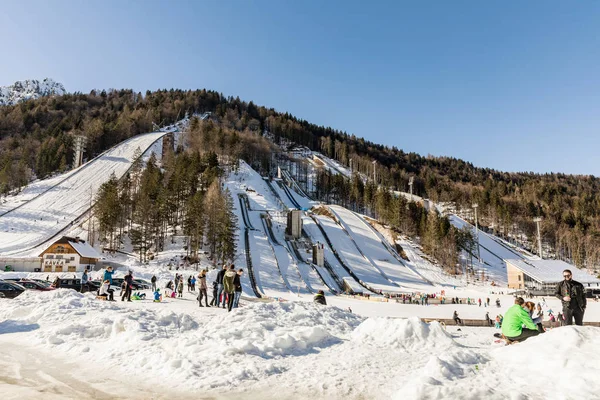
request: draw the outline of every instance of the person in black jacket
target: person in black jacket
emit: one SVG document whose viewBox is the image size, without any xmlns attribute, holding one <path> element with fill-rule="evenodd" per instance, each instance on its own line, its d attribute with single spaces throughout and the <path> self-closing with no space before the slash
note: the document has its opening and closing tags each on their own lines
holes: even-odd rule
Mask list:
<svg viewBox="0 0 600 400">
<path fill-rule="evenodd" d="M 155 292 L 157 288 L 156 284 L 157 280 L 156 276 L 154 274 L 151 279 L 152 288 L 152 292 Z"/>
<path fill-rule="evenodd" d="M 132 286 L 133 282 L 133 278 L 132 271 L 129 271 L 128 275 L 125 276 L 124 281 L 125 289 L 122 296 L 121 300 L 124 301 L 127 296 L 127 302 L 131 302 Z"/>
<path fill-rule="evenodd" d="M 323 290 L 319 290 L 317 294 L 315 296 L 313 301 L 316 303 L 324 305 L 327 305 L 325 296 Z"/>
<path fill-rule="evenodd" d="M 222 270 L 218 272 L 216 280 L 217 284 L 216 306 L 219 307 L 221 303 L 220 300 L 221 294 L 223 295 L 222 298 L 223 298 L 222 303 L 223 301 L 223 308 L 225 308 L 226 304 L 226 295 L 224 291 L 224 282 L 223 282 L 225 274 L 227 271 L 227 266 L 228 265 L 224 264 Z"/>
<path fill-rule="evenodd" d="M 234 299 L 233 308 L 238 308 L 240 299 L 242 292 L 241 276 L 243 275 L 243 269 L 239 269 L 235 278 L 234 279 L 234 284 L 235 288 Z"/>
<path fill-rule="evenodd" d="M 562 301 L 564 318 L 566 325 L 572 325 L 574 319 L 576 325 L 583 325 L 583 317 L 587 303 L 584 288 L 582 284 L 572 279 L 572 274 L 570 270 L 567 269 L 563 271 L 563 276 L 564 280 L 559 283 L 556 288 L 555 295 L 558 298 Z"/>
</svg>

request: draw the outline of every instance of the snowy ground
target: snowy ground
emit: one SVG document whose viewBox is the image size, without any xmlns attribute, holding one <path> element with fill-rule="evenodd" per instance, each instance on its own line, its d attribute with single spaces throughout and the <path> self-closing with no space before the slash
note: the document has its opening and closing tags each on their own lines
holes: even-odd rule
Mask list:
<svg viewBox="0 0 600 400">
<path fill-rule="evenodd" d="M 0 343 L 2 347 L 0 382 L 5 398 L 39 397 L 44 398 L 170 398 L 176 394 L 185 399 L 198 392 L 206 398 L 293 399 L 315 398 L 348 399 L 384 398 L 411 399 L 463 398 L 526 399 L 594 398 L 600 387 L 596 377 L 600 369 L 596 361 L 600 355 L 600 328 L 584 327 L 559 328 L 520 344 L 505 347 L 493 340 L 494 328 L 458 328 L 423 323 L 413 315 L 434 314 L 444 306 L 407 306 L 328 297 L 335 306 L 320 306 L 304 301 L 261 303 L 242 301 L 242 307 L 229 313 L 221 308 L 198 308 L 193 293 L 185 293 L 183 299 L 169 299 L 162 303 L 143 301 L 109 303 L 96 300 L 92 294 L 81 295 L 72 290 L 62 289 L 47 293 L 27 292 L 15 300 L 0 300 Z M 457 306 L 464 319 L 468 317 L 467 308 L 481 314 L 483 307 Z M 409 318 L 390 318 L 392 307 Z M 445 306 L 444 317 L 452 312 L 454 306 Z M 347 305 L 355 312 L 346 312 Z"/>
</svg>

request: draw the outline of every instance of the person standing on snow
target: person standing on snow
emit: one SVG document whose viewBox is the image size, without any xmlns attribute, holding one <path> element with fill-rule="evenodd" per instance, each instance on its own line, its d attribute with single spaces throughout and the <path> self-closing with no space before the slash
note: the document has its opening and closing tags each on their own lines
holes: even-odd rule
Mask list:
<svg viewBox="0 0 600 400">
<path fill-rule="evenodd" d="M 121 300 L 124 301 L 126 297 L 128 302 L 131 302 L 131 297 L 133 280 L 133 276 L 132 271 L 128 271 L 130 272 L 125 276 L 123 284 L 124 284 L 124 291 L 122 295 Z"/>
<path fill-rule="evenodd" d="M 237 276 L 234 265 L 232 264 L 229 269 L 224 275 L 223 281 L 224 291 L 223 295 L 227 294 L 227 306 L 229 313 L 232 309 L 234 301 L 235 285 L 234 283 Z"/>
<path fill-rule="evenodd" d="M 215 305 L 218 307 L 221 305 L 220 298 L 221 294 L 223 294 L 223 308 L 225 307 L 226 303 L 225 295 L 223 293 L 224 288 L 223 284 L 223 280 L 226 272 L 227 272 L 227 268 L 226 264 L 224 264 L 222 270 L 218 272 L 216 280 L 217 284 L 217 293 Z"/>
<path fill-rule="evenodd" d="M 112 285 L 112 278 L 115 271 L 112 270 L 114 269 L 110 266 L 108 266 L 104 273 L 103 277 L 103 281 L 108 280 L 110 285 Z"/>
<path fill-rule="evenodd" d="M 89 281 L 88 275 L 88 271 L 87 269 L 83 272 L 81 280 L 81 288 L 80 292 L 83 293 L 84 293 L 84 286 L 87 292 L 88 290 L 89 292 L 89 287 L 88 283 Z"/>
<path fill-rule="evenodd" d="M 181 277 L 179 279 L 179 283 L 177 287 L 178 289 L 178 297 L 183 297 L 183 293 L 184 285 L 183 275 L 181 275 Z"/>
<path fill-rule="evenodd" d="M 207 287 L 206 280 L 206 275 L 207 271 L 206 270 L 202 270 L 198 276 L 199 288 L 199 292 L 198 299 L 200 308 L 201 307 L 203 307 L 202 302 L 204 296 L 206 308 L 211 306 L 208 303 Z"/>
<path fill-rule="evenodd" d="M 323 290 L 319 290 L 317 294 L 314 297 L 313 301 L 318 304 L 327 305 L 327 304 L 324 292 Z"/>
<path fill-rule="evenodd" d="M 218 293 L 218 286 L 217 281 L 213 281 L 213 297 L 211 300 L 210 306 L 219 306 L 217 305 Z"/>
<path fill-rule="evenodd" d="M 157 287 L 156 285 L 157 279 L 155 275 L 153 275 L 151 279 L 152 288 L 152 292 L 156 292 Z"/>
<path fill-rule="evenodd" d="M 528 312 L 523 307 L 525 303 L 524 299 L 520 297 L 515 299 L 515 304 L 506 311 L 502 323 L 502 334 L 510 341 L 523 341 L 531 337 L 536 336 L 540 333 L 531 318 Z"/>
<path fill-rule="evenodd" d="M 243 274 L 243 269 L 239 269 L 236 276 L 234 280 L 235 289 L 234 298 L 233 308 L 238 308 L 239 306 L 239 302 L 241 297 L 242 291 L 241 278 Z"/>
<path fill-rule="evenodd" d="M 562 301 L 564 319 L 566 325 L 572 325 L 574 319 L 576 325 L 583 326 L 583 318 L 587 303 L 584 288 L 582 284 L 572 279 L 572 274 L 570 270 L 566 269 L 563 272 L 563 276 L 564 280 L 557 285 L 554 295 Z"/>
</svg>

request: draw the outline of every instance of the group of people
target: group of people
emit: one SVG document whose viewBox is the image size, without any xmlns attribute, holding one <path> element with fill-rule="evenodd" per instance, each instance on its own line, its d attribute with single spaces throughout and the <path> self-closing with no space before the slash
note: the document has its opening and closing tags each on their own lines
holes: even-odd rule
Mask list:
<svg viewBox="0 0 600 400">
<path fill-rule="evenodd" d="M 487 312 L 484 318 L 490 326 L 494 325 L 497 329 L 501 329 L 502 335 L 496 333 L 496 336 L 504 338 L 510 342 L 516 342 L 525 340 L 530 337 L 535 336 L 545 331 L 543 326 L 544 312 L 541 303 L 526 301 L 521 297 L 516 297 L 513 305 L 503 315 L 499 313 L 493 321 Z M 555 317 L 552 310 L 548 310 L 549 321 L 553 323 L 558 319 L 560 326 L 567 325 L 582 325 L 587 302 L 585 295 L 585 290 L 582 284 L 572 279 L 572 272 L 566 268 L 563 272 L 563 280 L 556 286 L 555 295 L 562 302 L 562 313 L 558 313 L 558 318 Z M 458 325 L 462 325 L 463 321 L 459 317 L 457 311 L 453 312 L 453 320 Z M 485 302 L 489 304 L 489 298 Z M 479 300 L 480 307 L 482 302 Z"/>
<path fill-rule="evenodd" d="M 502 321 L 502 333 L 505 338 L 510 341 L 523 341 L 530 337 L 536 336 L 544 331 L 542 324 L 543 313 L 540 303 L 536 307 L 534 303 L 530 302 L 525 302 L 522 297 L 517 297 L 513 306 L 506 312 Z M 563 280 L 557 286 L 555 292 L 555 296 L 562 301 L 562 316 L 565 325 L 583 325 L 583 318 L 587 304 L 587 300 L 585 296 L 585 290 L 582 284 L 573 280 L 571 271 L 567 269 L 563 271 Z"/>
<path fill-rule="evenodd" d="M 234 263 L 228 266 L 224 264 L 222 269 L 218 272 L 216 280 L 213 283 L 213 298 L 210 305 L 218 307 L 222 304 L 223 309 L 227 307 L 228 311 L 239 306 L 239 302 L 242 292 L 241 278 L 245 270 L 241 269 L 235 270 Z M 201 298 L 201 294 L 198 296 L 199 304 L 202 308 Z M 204 281 L 206 277 L 206 274 L 204 274 Z M 210 307 L 207 303 L 206 307 Z M 202 273 L 199 276 L 200 279 Z"/>
<path fill-rule="evenodd" d="M 98 291 L 98 296 L 103 297 L 110 301 L 114 301 L 114 289 L 110 288 L 113 282 L 113 276 L 114 272 L 113 268 L 109 266 L 105 271 L 103 275 L 102 283 Z M 133 289 L 133 272 L 129 271 L 123 279 L 123 282 L 121 286 L 121 301 L 126 301 L 131 302 L 132 293 Z M 136 294 L 136 298 L 140 298 L 143 294 Z"/>
</svg>

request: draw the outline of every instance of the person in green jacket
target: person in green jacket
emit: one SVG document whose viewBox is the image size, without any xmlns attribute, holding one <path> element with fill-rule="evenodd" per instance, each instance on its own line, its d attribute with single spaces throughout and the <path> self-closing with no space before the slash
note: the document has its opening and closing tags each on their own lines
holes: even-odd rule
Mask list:
<svg viewBox="0 0 600 400">
<path fill-rule="evenodd" d="M 522 307 L 525 302 L 523 298 L 519 297 L 515 299 L 515 304 L 506 311 L 502 323 L 502 333 L 509 341 L 523 341 L 530 337 L 535 336 L 539 334 L 537 327 L 533 322 L 528 312 L 522 308 Z"/>
</svg>

